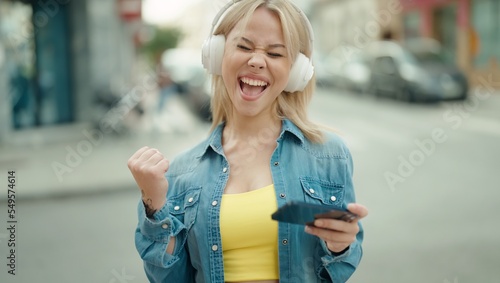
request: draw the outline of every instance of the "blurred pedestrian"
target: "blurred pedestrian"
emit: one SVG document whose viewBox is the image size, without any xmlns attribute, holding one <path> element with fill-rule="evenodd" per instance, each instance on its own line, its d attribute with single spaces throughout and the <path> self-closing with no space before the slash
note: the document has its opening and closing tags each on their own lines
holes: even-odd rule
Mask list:
<svg viewBox="0 0 500 283">
<path fill-rule="evenodd" d="M 11 74 L 10 83 L 10 90 L 9 94 L 12 101 L 12 110 L 14 128 L 17 129 L 27 126 L 29 126 L 31 121 L 29 113 L 30 107 L 30 81 L 23 71 L 21 66 L 17 65 L 12 65 L 13 73 Z"/>
<path fill-rule="evenodd" d="M 139 222 L 135 234 L 136 247 L 143 261 L 146 274 L 151 282 L 346 282 L 358 266 L 362 255 L 363 228 L 357 220 L 351 223 L 330 219 L 317 219 L 314 227 L 272 221 L 270 215 L 279 207 L 292 200 L 329 204 L 340 209 L 347 209 L 363 218 L 368 213 L 364 205 L 356 204 L 352 180 L 352 158 L 347 147 L 337 135 L 323 129 L 307 119 L 307 107 L 312 95 L 315 83 L 311 58 L 313 35 L 309 22 L 303 13 L 288 0 L 244 0 L 228 3 L 216 17 L 214 23 L 220 22 L 203 46 L 203 64 L 214 77 L 213 122 L 209 137 L 197 146 L 179 155 L 171 164 L 156 148 L 142 147 L 129 158 L 128 166 L 142 193 L 142 199 L 138 207 Z"/>
<path fill-rule="evenodd" d="M 161 61 L 157 67 L 157 71 L 159 92 L 159 96 L 157 108 L 157 112 L 161 112 L 165 109 L 165 105 L 170 98 L 177 92 L 177 88 L 171 78 L 170 72 L 166 68 L 162 66 Z"/>
</svg>

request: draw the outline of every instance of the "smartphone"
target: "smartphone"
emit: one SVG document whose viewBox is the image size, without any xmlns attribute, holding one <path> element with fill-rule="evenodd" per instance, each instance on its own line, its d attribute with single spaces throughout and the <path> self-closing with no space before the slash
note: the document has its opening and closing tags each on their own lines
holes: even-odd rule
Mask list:
<svg viewBox="0 0 500 283">
<path fill-rule="evenodd" d="M 326 218 L 342 220 L 350 223 L 359 217 L 357 215 L 346 210 L 339 210 L 331 206 L 315 204 L 297 201 L 292 201 L 288 202 L 271 215 L 272 219 L 277 221 L 297 224 L 314 226 L 313 223 L 315 219 L 322 218 Z"/>
</svg>

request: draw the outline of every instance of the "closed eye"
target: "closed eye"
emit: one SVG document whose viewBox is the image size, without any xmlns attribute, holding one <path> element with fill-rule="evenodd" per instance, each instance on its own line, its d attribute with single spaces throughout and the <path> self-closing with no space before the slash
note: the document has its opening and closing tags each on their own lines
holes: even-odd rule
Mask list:
<svg viewBox="0 0 500 283">
<path fill-rule="evenodd" d="M 268 52 L 268 55 L 272 57 L 283 57 L 283 55 L 279 53 L 274 53 Z"/>
<path fill-rule="evenodd" d="M 248 51 L 252 50 L 248 47 L 244 45 L 239 44 L 238 43 L 237 48 L 247 51 Z"/>
</svg>

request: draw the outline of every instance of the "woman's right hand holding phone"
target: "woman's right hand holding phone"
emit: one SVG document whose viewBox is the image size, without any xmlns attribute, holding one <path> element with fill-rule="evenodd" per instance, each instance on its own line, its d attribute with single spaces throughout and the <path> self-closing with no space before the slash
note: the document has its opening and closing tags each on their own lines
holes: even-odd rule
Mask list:
<svg viewBox="0 0 500 283">
<path fill-rule="evenodd" d="M 162 153 L 156 149 L 145 146 L 136 151 L 129 159 L 127 164 L 141 192 L 143 201 L 145 205 L 148 216 L 150 216 L 156 211 L 162 208 L 166 201 L 166 197 L 168 189 L 168 182 L 165 175 L 169 167 L 169 161 L 165 159 Z"/>
</svg>

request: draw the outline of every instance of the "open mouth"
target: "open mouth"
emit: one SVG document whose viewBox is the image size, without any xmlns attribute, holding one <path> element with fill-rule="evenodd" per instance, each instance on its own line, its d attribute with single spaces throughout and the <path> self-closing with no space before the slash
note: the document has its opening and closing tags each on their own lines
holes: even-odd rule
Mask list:
<svg viewBox="0 0 500 283">
<path fill-rule="evenodd" d="M 267 88 L 268 84 L 267 82 L 259 80 L 247 78 L 248 77 L 244 77 L 240 78 L 240 87 L 242 91 L 243 94 L 250 97 L 256 97 L 259 95 Z"/>
</svg>

